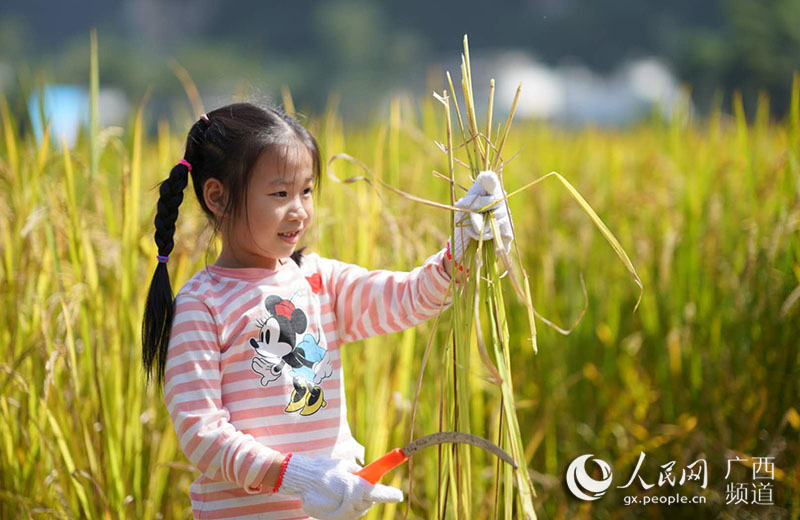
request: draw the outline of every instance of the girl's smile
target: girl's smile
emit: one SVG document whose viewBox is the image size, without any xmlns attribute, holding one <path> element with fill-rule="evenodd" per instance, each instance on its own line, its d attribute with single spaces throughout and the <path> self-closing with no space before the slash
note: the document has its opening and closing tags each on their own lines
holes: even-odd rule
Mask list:
<svg viewBox="0 0 800 520">
<path fill-rule="evenodd" d="M 297 231 L 292 233 L 279 233 L 279 235 L 282 239 L 288 243 L 292 244 L 296 244 L 299 240 L 301 231 Z"/>
</svg>

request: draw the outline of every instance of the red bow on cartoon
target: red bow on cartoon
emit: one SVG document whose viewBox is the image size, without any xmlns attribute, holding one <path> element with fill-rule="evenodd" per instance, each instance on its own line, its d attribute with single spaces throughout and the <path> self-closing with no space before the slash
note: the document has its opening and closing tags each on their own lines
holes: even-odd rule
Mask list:
<svg viewBox="0 0 800 520">
<path fill-rule="evenodd" d="M 312 275 L 307 277 L 306 278 L 310 285 L 314 293 L 320 294 L 322 286 L 322 281 L 320 273 L 316 273 Z"/>
<path fill-rule="evenodd" d="M 275 306 L 275 314 L 279 316 L 283 316 L 291 320 L 292 313 L 295 309 L 294 305 L 288 300 L 283 300 Z"/>
</svg>

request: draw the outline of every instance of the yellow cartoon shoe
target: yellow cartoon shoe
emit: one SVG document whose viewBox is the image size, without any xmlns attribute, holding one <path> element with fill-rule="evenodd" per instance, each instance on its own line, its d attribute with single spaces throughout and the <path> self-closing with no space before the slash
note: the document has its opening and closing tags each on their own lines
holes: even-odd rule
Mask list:
<svg viewBox="0 0 800 520">
<path fill-rule="evenodd" d="M 306 407 L 310 394 L 309 390 L 296 382 L 294 384 L 294 389 L 291 395 L 290 400 L 284 411 L 290 413 L 300 410 Z"/>
<path fill-rule="evenodd" d="M 324 407 L 328 404 L 324 399 L 324 394 L 322 388 L 319 386 L 315 386 L 307 392 L 309 395 L 306 405 L 300 413 L 300 415 L 306 416 L 317 412 L 320 408 Z"/>
</svg>

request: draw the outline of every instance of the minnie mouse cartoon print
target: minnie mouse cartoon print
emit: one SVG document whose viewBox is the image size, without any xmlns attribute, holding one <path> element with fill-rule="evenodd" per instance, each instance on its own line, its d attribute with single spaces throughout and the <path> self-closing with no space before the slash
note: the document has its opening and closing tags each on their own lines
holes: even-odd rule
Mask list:
<svg viewBox="0 0 800 520">
<path fill-rule="evenodd" d="M 301 309 L 295 307 L 291 300 L 275 295 L 270 295 L 264 301 L 267 317 L 256 322 L 260 329 L 258 338 L 250 338 L 250 344 L 255 352 L 251 365 L 254 372 L 261 375 L 260 385 L 265 386 L 279 379 L 284 370 L 292 377 L 294 387 L 284 412 L 288 413 L 299 412 L 303 416 L 311 415 L 327 405 L 320 382 L 332 375 L 332 363 L 326 349 L 319 345 L 319 339 L 307 332 L 298 343 L 297 338 L 306 331 L 308 323 L 307 314 Z M 318 337 L 322 329 L 318 328 Z"/>
</svg>

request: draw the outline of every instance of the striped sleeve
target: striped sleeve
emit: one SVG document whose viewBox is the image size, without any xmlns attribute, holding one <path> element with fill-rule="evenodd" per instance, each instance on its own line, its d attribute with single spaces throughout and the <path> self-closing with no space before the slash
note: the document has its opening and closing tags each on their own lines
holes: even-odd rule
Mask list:
<svg viewBox="0 0 800 520">
<path fill-rule="evenodd" d="M 175 312 L 167 354 L 164 387 L 164 398 L 182 450 L 191 463 L 205 475 L 215 480 L 229 481 L 237 484 L 250 494 L 263 493 L 262 480 L 278 452 L 258 443 L 253 437 L 238 430 L 230 422 L 230 413 L 221 403 L 220 348 L 214 315 L 205 303 L 196 297 L 179 293 L 175 301 Z"/>
<path fill-rule="evenodd" d="M 409 272 L 396 272 L 384 270 L 369 271 L 363 267 L 330 259 L 319 258 L 324 282 L 330 295 L 337 326 L 342 340 L 348 342 L 404 330 L 433 317 L 438 313 L 448 291 L 451 278 L 444 269 L 445 249 L 428 258 L 422 265 Z M 451 300 L 449 296 L 442 309 L 450 305 Z"/>
</svg>

